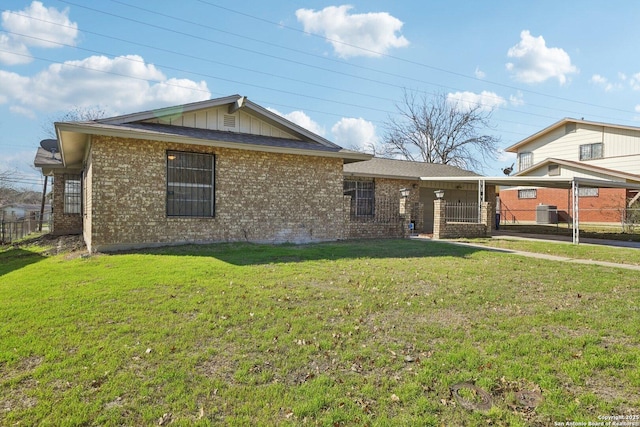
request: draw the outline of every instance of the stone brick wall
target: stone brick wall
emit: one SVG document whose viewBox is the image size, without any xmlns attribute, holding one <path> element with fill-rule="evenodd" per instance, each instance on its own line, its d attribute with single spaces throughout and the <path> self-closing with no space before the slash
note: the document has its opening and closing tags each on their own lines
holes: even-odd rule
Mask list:
<svg viewBox="0 0 640 427">
<path fill-rule="evenodd" d="M 486 202 L 482 202 L 481 213 L 481 223 L 447 222 L 445 212 L 446 200 L 438 199 L 434 201 L 434 227 L 433 238 L 437 239 L 486 237 L 491 235 L 492 226 L 495 222 L 492 203 Z"/>
<path fill-rule="evenodd" d="M 51 234 L 55 235 L 82 234 L 82 214 L 64 214 L 64 199 L 65 177 L 65 173 L 55 173 L 54 175 L 52 205 L 53 217 Z"/>
<path fill-rule="evenodd" d="M 352 219 L 350 215 L 351 196 L 344 196 L 344 239 L 371 239 L 394 238 L 400 238 L 405 237 L 407 231 L 404 227 L 408 227 L 408 223 L 404 221 L 377 222 L 373 220 L 359 219 Z"/>
<path fill-rule="evenodd" d="M 403 238 L 410 234 L 409 225 L 410 221 L 415 221 L 415 230 L 422 229 L 423 223 L 422 205 L 418 202 L 420 201 L 419 189 L 416 181 L 408 180 L 381 178 L 374 178 L 374 192 L 375 212 L 390 211 L 385 213 L 399 215 L 401 202 L 402 204 L 400 189 L 409 187 L 410 191 L 405 203 L 405 214 L 402 218 L 391 221 L 381 221 L 375 218 L 369 220 L 365 218 L 357 219 L 350 218 L 349 212 L 351 200 L 350 196 L 345 196 L 344 201 L 345 218 L 344 223 L 344 239 L 351 239 Z M 386 217 L 391 215 L 382 215 Z"/>
<path fill-rule="evenodd" d="M 167 244 L 194 242 L 243 241 L 280 243 L 285 242 L 299 243 L 339 239 L 343 237 L 342 159 L 338 159 L 240 150 L 139 140 L 94 136 L 91 151 L 91 231 L 91 249 L 102 251 Z M 166 154 L 167 150 L 215 154 L 215 218 L 166 217 Z"/>
</svg>

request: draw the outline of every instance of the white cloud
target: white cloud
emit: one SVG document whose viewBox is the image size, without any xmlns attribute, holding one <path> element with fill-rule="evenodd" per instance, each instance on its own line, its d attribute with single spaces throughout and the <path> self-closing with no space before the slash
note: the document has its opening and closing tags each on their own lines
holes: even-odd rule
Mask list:
<svg viewBox="0 0 640 427">
<path fill-rule="evenodd" d="M 406 47 L 410 42 L 403 36 L 396 36 L 403 26 L 403 22 L 385 12 L 357 14 L 348 14 L 353 7 L 349 5 L 341 6 L 330 6 L 318 11 L 310 9 L 297 9 L 296 14 L 298 21 L 302 23 L 306 32 L 321 34 L 331 43 L 337 55 L 344 58 L 359 56 L 377 57 L 388 52 L 392 48 Z"/>
<path fill-rule="evenodd" d="M 640 90 L 640 73 L 635 73 L 637 74 L 633 74 L 629 80 L 629 83 L 632 89 L 635 90 Z"/>
<path fill-rule="evenodd" d="M 362 151 L 373 151 L 380 141 L 376 133 L 376 128 L 373 123 L 362 118 L 342 118 L 331 129 L 335 143 L 341 146 Z"/>
<path fill-rule="evenodd" d="M 316 134 L 324 137 L 325 133 L 324 128 L 310 118 L 307 114 L 302 111 L 294 111 L 290 113 L 285 114 L 275 109 L 271 108 L 266 108 L 270 111 L 281 116 L 290 121 Z"/>
<path fill-rule="evenodd" d="M 480 79 L 484 79 L 486 77 L 486 73 L 483 71 L 478 68 L 480 67 L 476 67 L 475 71 L 474 73 L 476 78 Z"/>
<path fill-rule="evenodd" d="M 464 92 L 449 93 L 447 96 L 447 100 L 450 105 L 454 105 L 460 109 L 470 109 L 479 106 L 481 110 L 491 110 L 499 107 L 502 105 L 506 104 L 506 100 L 493 92 L 483 91 L 479 94 L 466 91 Z"/>
<path fill-rule="evenodd" d="M 199 82 L 183 79 L 167 79 L 163 73 L 152 64 L 145 63 L 144 59 L 136 55 L 114 57 L 94 56 L 81 60 L 70 61 L 60 64 L 52 64 L 46 69 L 31 77 L 21 76 L 15 73 L 0 70 L 0 80 L 7 84 L 0 85 L 0 103 L 12 103 L 11 108 L 15 111 L 59 111 L 101 105 L 109 115 L 144 110 L 166 105 L 192 102 L 209 99 L 211 95 L 204 81 Z"/>
<path fill-rule="evenodd" d="M 8 35 L 0 34 L 0 63 L 8 65 L 16 65 L 29 63 L 33 60 L 27 46 L 12 39 Z"/>
<path fill-rule="evenodd" d="M 639 113 L 640 113 L 640 104 L 635 106 L 635 111 Z"/>
<path fill-rule="evenodd" d="M 0 48 L 16 54 L 4 52 L 0 56 L 0 62 L 9 65 L 26 63 L 31 61 L 29 47 L 52 48 L 59 47 L 63 44 L 75 46 L 78 35 L 78 23 L 71 22 L 68 16 L 68 9 L 60 11 L 53 7 L 47 8 L 39 1 L 33 1 L 30 5 L 19 11 L 3 11 L 1 17 L 1 27 L 9 33 L 0 37 Z"/>
<path fill-rule="evenodd" d="M 614 89 L 614 85 L 610 82 L 609 82 L 607 78 L 598 74 L 594 74 L 589 81 L 593 84 L 600 86 L 606 91 L 610 91 L 610 90 Z"/>
<path fill-rule="evenodd" d="M 568 75 L 579 72 L 577 68 L 571 64 L 571 60 L 569 56 L 563 49 L 554 47 L 548 48 L 543 36 L 533 37 L 527 29 L 520 33 L 521 38 L 520 42 L 509 49 L 507 54 L 509 58 L 513 58 L 514 62 L 507 63 L 506 68 L 513 73 L 516 80 L 526 83 L 538 83 L 543 82 L 551 78 L 557 78 L 561 85 L 567 82 Z"/>
<path fill-rule="evenodd" d="M 522 92 L 518 91 L 514 96 L 514 94 L 510 95 L 509 100 L 510 104 L 514 106 L 521 106 L 525 104 L 524 100 L 524 96 Z"/>
</svg>

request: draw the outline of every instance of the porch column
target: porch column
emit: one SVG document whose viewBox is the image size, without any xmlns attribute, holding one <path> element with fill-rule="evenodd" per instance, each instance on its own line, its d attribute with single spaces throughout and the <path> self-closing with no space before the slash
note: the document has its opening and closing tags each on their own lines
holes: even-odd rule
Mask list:
<svg viewBox="0 0 640 427">
<path fill-rule="evenodd" d="M 433 235 L 433 239 L 441 239 L 445 231 L 446 226 L 445 211 L 446 201 L 443 199 L 434 199 L 434 216 Z"/>
</svg>

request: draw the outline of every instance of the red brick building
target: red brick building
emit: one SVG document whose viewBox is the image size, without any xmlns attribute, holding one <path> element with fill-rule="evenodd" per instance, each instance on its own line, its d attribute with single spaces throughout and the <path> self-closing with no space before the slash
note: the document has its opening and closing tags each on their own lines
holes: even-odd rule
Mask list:
<svg viewBox="0 0 640 427">
<path fill-rule="evenodd" d="M 640 128 L 620 125 L 592 122 L 567 118 L 555 123 L 539 132 L 507 148 L 507 152 L 517 153 L 517 177 L 548 178 L 558 177 L 567 178 L 575 177 L 614 182 L 620 185 L 640 183 Z M 571 190 L 540 187 L 502 187 L 500 191 L 500 205 L 501 220 L 505 222 L 535 222 L 539 220 L 536 216 L 541 207 L 548 207 L 557 216 L 552 218 L 561 222 L 570 221 L 573 216 Z M 584 186 L 579 189 L 580 222 L 611 223 L 620 223 L 639 197 L 638 191 L 621 188 L 597 188 Z"/>
</svg>

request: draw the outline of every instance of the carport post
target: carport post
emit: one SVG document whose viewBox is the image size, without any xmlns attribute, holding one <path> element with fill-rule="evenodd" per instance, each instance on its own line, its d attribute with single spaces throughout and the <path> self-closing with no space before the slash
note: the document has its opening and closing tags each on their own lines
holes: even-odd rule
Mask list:
<svg viewBox="0 0 640 427">
<path fill-rule="evenodd" d="M 579 244 L 579 186 L 578 182 L 574 179 L 572 181 L 572 195 L 573 217 L 573 228 L 572 232 L 573 238 L 573 244 Z"/>
<path fill-rule="evenodd" d="M 485 200 L 485 180 L 483 179 L 479 179 L 478 182 L 478 223 L 482 223 L 482 204 Z"/>
</svg>

